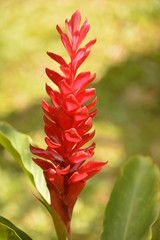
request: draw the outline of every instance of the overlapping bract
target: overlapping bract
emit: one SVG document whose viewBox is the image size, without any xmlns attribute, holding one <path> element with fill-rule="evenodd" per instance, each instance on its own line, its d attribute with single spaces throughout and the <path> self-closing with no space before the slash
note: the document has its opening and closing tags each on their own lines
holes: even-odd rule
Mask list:
<svg viewBox="0 0 160 240">
<path fill-rule="evenodd" d="M 78 196 L 84 187 L 87 180 L 98 172 L 106 163 L 91 161 L 84 164 L 86 160 L 92 157 L 94 153 L 95 143 L 83 149 L 82 146 L 92 139 L 95 133 L 94 131 L 89 132 L 92 127 L 92 118 L 97 114 L 97 109 L 94 109 L 97 100 L 96 96 L 94 99 L 95 89 L 90 87 L 86 89 L 86 88 L 95 78 L 95 74 L 91 76 L 90 71 L 77 74 L 78 69 L 88 56 L 91 50 L 90 47 L 96 42 L 96 38 L 87 43 L 84 47 L 80 48 L 79 47 L 89 31 L 90 26 L 86 19 L 80 28 L 81 17 L 80 12 L 77 10 L 72 16 L 70 20 L 65 21 L 66 26 L 69 37 L 64 33 L 57 24 L 57 28 L 64 46 L 66 49 L 71 59 L 68 65 L 61 56 L 48 51 L 48 55 L 59 64 L 62 72 L 62 75 L 50 69 L 46 68 L 46 73 L 50 80 L 58 86 L 59 91 L 53 90 L 50 86 L 46 85 L 46 90 L 51 100 L 52 105 L 50 106 L 44 100 L 42 103 L 44 113 L 44 117 L 47 149 L 44 150 L 33 146 L 30 147 L 33 154 L 37 155 L 37 158 L 33 158 L 34 162 L 40 166 L 43 170 L 51 198 L 51 205 L 56 212 L 58 213 L 65 224 L 70 235 L 70 224 L 73 208 Z"/>
</svg>

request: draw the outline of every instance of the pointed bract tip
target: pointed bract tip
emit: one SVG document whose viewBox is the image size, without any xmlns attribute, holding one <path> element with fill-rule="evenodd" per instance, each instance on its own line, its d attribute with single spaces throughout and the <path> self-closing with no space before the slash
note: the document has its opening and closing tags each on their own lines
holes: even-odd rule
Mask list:
<svg viewBox="0 0 160 240">
<path fill-rule="evenodd" d="M 62 31 L 60 27 L 58 26 L 60 25 L 56 25 L 56 28 L 60 35 L 62 32 Z"/>
</svg>

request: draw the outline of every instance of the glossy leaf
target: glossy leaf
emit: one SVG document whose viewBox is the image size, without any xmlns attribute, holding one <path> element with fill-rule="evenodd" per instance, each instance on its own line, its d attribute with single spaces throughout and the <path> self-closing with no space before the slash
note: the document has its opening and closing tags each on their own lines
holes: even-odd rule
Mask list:
<svg viewBox="0 0 160 240">
<path fill-rule="evenodd" d="M 156 220 L 158 216 L 159 212 L 158 199 L 158 188 L 159 172 L 157 166 L 152 162 L 150 158 L 138 156 L 133 158 L 125 164 L 125 165 L 122 169 L 113 189 L 108 205 L 105 212 L 104 223 L 103 227 L 102 240 L 147 240 L 151 239 L 151 227 Z"/>
<path fill-rule="evenodd" d="M 0 216 L 0 240 L 32 240 L 28 235 L 18 228 L 16 226 L 6 219 Z"/>
<path fill-rule="evenodd" d="M 46 185 L 42 170 L 32 161 L 29 146 L 32 142 L 33 145 L 33 143 L 30 137 L 17 131 L 12 127 L 8 124 L 3 122 L 0 122 L 0 144 L 10 152 L 14 158 L 18 163 L 26 174 L 30 179 L 44 199 L 49 203 L 49 194 Z"/>
<path fill-rule="evenodd" d="M 4 122 L 0 122 L 0 144 L 9 151 L 14 158 L 21 167 L 26 174 L 30 179 L 33 184 L 41 195 L 41 199 L 37 199 L 41 201 L 41 203 L 45 205 L 45 206 L 52 216 L 55 226 L 57 234 L 59 240 L 68 239 L 69 239 L 66 229 L 62 221 L 59 217 L 56 212 L 51 211 L 49 194 L 44 177 L 43 172 L 40 167 L 33 162 L 31 158 L 32 158 L 29 147 L 29 145 L 33 143 L 30 137 L 17 131 L 12 127 L 8 124 Z"/>
</svg>

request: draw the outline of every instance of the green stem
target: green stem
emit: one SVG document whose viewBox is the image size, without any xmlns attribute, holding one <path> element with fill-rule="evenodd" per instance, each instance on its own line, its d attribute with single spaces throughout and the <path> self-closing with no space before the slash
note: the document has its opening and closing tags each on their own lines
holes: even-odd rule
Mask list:
<svg viewBox="0 0 160 240">
<path fill-rule="evenodd" d="M 59 240 L 72 240 L 71 233 L 69 236 L 67 229 L 65 225 L 57 213 L 52 209 L 51 208 L 51 213 L 52 217 L 55 227 L 58 239 Z"/>
</svg>

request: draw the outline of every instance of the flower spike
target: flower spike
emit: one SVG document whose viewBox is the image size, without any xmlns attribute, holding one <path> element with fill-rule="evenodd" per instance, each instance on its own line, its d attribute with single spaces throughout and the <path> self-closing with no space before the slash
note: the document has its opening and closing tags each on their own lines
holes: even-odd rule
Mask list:
<svg viewBox="0 0 160 240">
<path fill-rule="evenodd" d="M 73 208 L 78 197 L 85 185 L 87 180 L 99 172 L 106 163 L 91 161 L 85 163 L 86 160 L 91 158 L 94 153 L 95 143 L 93 143 L 88 147 L 81 148 L 94 137 L 95 131 L 89 132 L 92 127 L 92 118 L 97 114 L 97 109 L 94 109 L 97 101 L 97 97 L 95 97 L 95 89 L 90 87 L 86 88 L 95 79 L 96 75 L 91 75 L 90 71 L 82 72 L 77 75 L 77 70 L 86 59 L 91 51 L 91 47 L 95 44 L 96 39 L 93 39 L 87 43 L 84 47 L 79 48 L 82 42 L 86 36 L 90 28 L 87 18 L 80 28 L 81 15 L 78 9 L 72 16 L 70 20 L 66 19 L 65 23 L 68 34 L 62 32 L 61 28 L 57 24 L 57 31 L 59 32 L 62 42 L 70 57 L 70 62 L 68 63 L 60 56 L 51 52 L 46 52 L 50 57 L 59 64 L 62 74 L 60 74 L 55 71 L 46 68 L 46 73 L 50 80 L 59 87 L 59 91 L 56 91 L 46 84 L 46 90 L 51 100 L 51 105 L 47 104 L 43 99 L 42 105 L 44 113 L 45 132 L 46 134 L 45 141 L 47 145 L 46 150 L 32 146 L 30 146 L 31 152 L 38 157 L 32 159 L 38 166 L 42 168 L 50 194 L 51 202 L 51 206 L 58 214 L 66 226 L 69 236 L 71 236 L 71 231 L 70 226 Z"/>
</svg>

